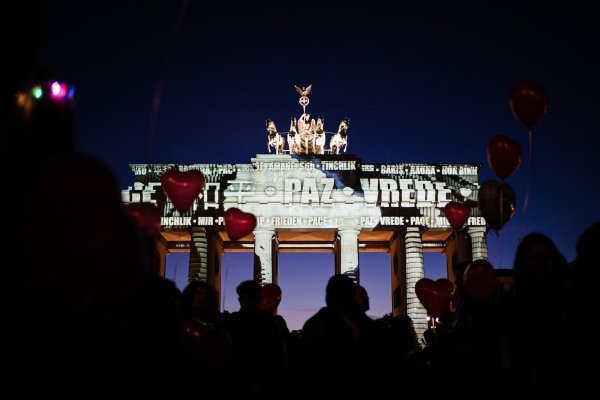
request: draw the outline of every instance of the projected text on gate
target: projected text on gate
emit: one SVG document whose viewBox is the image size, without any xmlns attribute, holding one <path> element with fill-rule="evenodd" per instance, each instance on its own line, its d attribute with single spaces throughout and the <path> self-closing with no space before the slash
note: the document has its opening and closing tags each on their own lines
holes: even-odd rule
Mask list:
<svg viewBox="0 0 600 400">
<path fill-rule="evenodd" d="M 160 176 L 175 164 L 132 164 L 136 180 L 133 186 L 122 192 L 126 202 L 151 202 L 160 206 L 163 212 L 161 224 L 165 227 L 206 226 L 223 227 L 225 209 L 236 207 L 255 213 L 258 226 L 321 228 L 326 229 L 340 226 L 348 216 L 357 217 L 362 228 L 375 229 L 397 226 L 449 227 L 443 211 L 446 204 L 453 201 L 470 204 L 474 211 L 466 225 L 484 226 L 486 221 L 477 214 L 477 176 L 481 164 L 440 164 L 408 163 L 365 164 L 354 155 L 326 155 L 259 155 L 249 164 L 194 164 L 176 165 L 182 171 L 194 169 L 202 172 L 206 179 L 205 187 L 189 210 L 183 214 L 175 211 L 160 186 Z M 257 210 L 258 205 L 270 207 L 269 215 L 261 215 Z"/>
</svg>

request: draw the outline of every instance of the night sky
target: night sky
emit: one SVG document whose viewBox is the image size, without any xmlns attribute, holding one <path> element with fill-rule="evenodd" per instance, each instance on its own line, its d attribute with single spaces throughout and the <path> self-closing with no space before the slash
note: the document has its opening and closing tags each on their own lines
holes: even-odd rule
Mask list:
<svg viewBox="0 0 600 400">
<path fill-rule="evenodd" d="M 115 170 L 125 188 L 134 182 L 129 163 L 249 163 L 251 157 L 267 151 L 264 119 L 273 119 L 280 131 L 287 131 L 290 117 L 302 114 L 294 87 L 313 85 L 308 113 L 325 116 L 325 131 L 334 131 L 343 117 L 350 117 L 348 152 L 370 162 L 483 163 L 478 182 L 496 177 L 487 162 L 486 149 L 491 138 L 502 133 L 520 142 L 525 154 L 519 170 L 507 180 L 517 194 L 517 212 L 498 234 L 488 233 L 490 262 L 497 268 L 510 268 L 519 238 L 533 231 L 547 233 L 571 262 L 579 234 L 600 217 L 599 131 L 598 127 L 600 78 L 597 51 L 598 25 L 583 8 L 571 15 L 566 10 L 531 7 L 516 10 L 430 9 L 413 5 L 393 5 L 363 2 L 358 6 L 334 6 L 302 2 L 214 4 L 192 1 L 164 1 L 40 2 L 38 66 L 75 85 L 74 108 L 77 122 L 78 150 L 99 156 Z M 280 284 L 285 292 L 280 311 L 295 329 L 324 303 L 324 287 L 333 270 L 333 256 L 324 254 L 295 256 L 280 257 Z M 537 82 L 549 92 L 548 111 L 532 136 L 532 159 L 528 160 L 528 131 L 512 114 L 509 105 L 509 90 L 522 79 Z M 361 256 L 361 281 L 371 296 L 371 314 L 378 316 L 391 311 L 389 257 L 384 254 Z M 225 309 L 237 310 L 235 287 L 240 280 L 251 278 L 251 255 L 227 254 L 223 258 Z M 167 276 L 185 285 L 186 257 L 171 254 Z M 440 277 L 443 258 L 426 256 L 426 274 L 432 278 Z M 526 212 L 521 208 L 527 192 L 530 198 Z"/>
</svg>

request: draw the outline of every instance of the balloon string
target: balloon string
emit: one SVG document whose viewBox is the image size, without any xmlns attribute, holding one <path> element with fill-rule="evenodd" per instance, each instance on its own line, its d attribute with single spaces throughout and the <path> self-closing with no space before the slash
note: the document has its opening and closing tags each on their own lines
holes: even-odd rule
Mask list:
<svg viewBox="0 0 600 400">
<path fill-rule="evenodd" d="M 497 247 L 498 248 L 499 260 L 496 260 L 496 266 L 497 264 L 500 269 L 502 267 L 503 255 L 503 238 L 502 236 L 498 236 L 495 244 Z"/>
<path fill-rule="evenodd" d="M 523 208 L 522 215 L 525 215 L 528 204 L 531 178 L 532 146 L 532 139 L 533 129 L 529 130 L 528 139 L 528 166 L 527 187 L 524 202 Z"/>
<path fill-rule="evenodd" d="M 151 118 L 148 136 L 147 155 L 148 159 L 148 163 L 152 163 L 153 145 L 157 123 L 157 116 L 162 94 L 163 87 L 166 79 L 167 71 L 171 56 L 172 51 L 175 46 L 176 39 L 189 2 L 189 0 L 183 0 L 180 7 L 176 22 L 174 27 L 173 36 L 162 65 L 161 74 L 157 83 L 152 102 Z"/>
<path fill-rule="evenodd" d="M 503 201 L 503 194 L 504 186 L 504 182 L 503 180 L 499 189 L 500 193 L 500 200 L 499 204 L 500 212 L 500 222 L 501 226 L 503 226 L 505 222 L 503 218 L 503 208 L 504 210 Z"/>
</svg>

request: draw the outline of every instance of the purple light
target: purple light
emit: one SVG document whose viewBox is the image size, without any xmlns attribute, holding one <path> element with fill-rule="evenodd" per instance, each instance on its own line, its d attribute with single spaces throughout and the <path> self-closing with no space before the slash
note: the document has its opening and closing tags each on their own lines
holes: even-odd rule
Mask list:
<svg viewBox="0 0 600 400">
<path fill-rule="evenodd" d="M 65 98 L 67 94 L 67 87 L 64 83 L 54 82 L 51 85 L 50 95 L 53 99 L 57 100 L 61 100 Z"/>
</svg>

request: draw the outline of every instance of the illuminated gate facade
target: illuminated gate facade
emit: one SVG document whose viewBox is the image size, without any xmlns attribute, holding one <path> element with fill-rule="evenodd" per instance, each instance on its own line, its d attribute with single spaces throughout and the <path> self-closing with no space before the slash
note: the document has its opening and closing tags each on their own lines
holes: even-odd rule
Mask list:
<svg viewBox="0 0 600 400">
<path fill-rule="evenodd" d="M 131 164 L 136 182 L 121 193 L 125 202 L 153 202 L 162 212 L 162 230 L 158 243 L 161 259 L 161 272 L 163 276 L 168 253 L 180 251 L 190 252 L 189 280 L 201 279 L 208 282 L 221 292 L 221 257 L 225 251 L 241 251 L 254 252 L 254 279 L 260 283 L 277 282 L 277 252 L 333 252 L 336 274 L 346 274 L 360 282 L 360 252 L 387 252 L 391 257 L 391 294 L 393 315 L 405 313 L 412 318 L 419 334 L 426 328 L 426 313 L 414 291 L 415 283 L 424 276 L 423 251 L 443 252 L 447 258 L 448 277 L 453 281 L 452 265 L 463 260 L 487 259 L 486 226 L 477 205 L 479 164 L 433 164 L 407 163 L 365 164 L 358 156 L 333 154 L 259 154 L 247 164 Z M 205 188 L 188 211 L 182 214 L 175 210 L 159 184 L 162 173 L 175 166 L 181 171 L 193 169 L 203 172 L 206 180 Z M 232 206 L 256 215 L 257 225 L 253 233 L 236 241 L 229 240 L 224 225 L 224 212 Z M 463 229 L 454 233 L 444 215 L 444 206 L 451 200 L 471 205 L 471 216 Z"/>
</svg>

